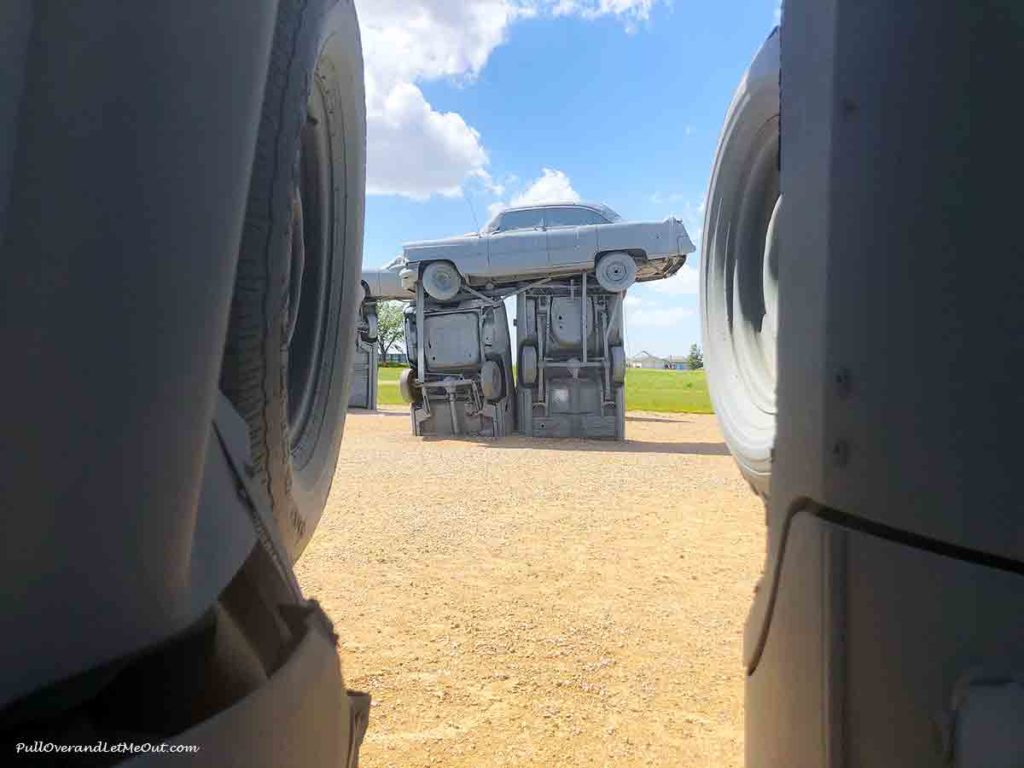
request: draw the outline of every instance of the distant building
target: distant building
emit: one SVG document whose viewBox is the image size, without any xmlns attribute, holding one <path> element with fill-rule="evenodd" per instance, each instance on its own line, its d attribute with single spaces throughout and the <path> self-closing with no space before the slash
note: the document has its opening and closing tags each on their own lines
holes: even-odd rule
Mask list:
<svg viewBox="0 0 1024 768">
<path fill-rule="evenodd" d="M 654 369 L 663 369 L 667 366 L 664 358 L 657 357 L 646 351 L 641 351 L 640 353 L 628 359 L 628 365 L 633 368 Z"/>
<path fill-rule="evenodd" d="M 628 359 L 627 362 L 628 367 L 635 368 L 662 370 L 689 370 L 688 358 L 683 356 L 678 356 L 658 357 L 646 351 L 641 351 L 640 353 Z"/>
<path fill-rule="evenodd" d="M 382 362 L 391 363 L 407 363 L 405 351 L 392 351 L 385 355 Z"/>
</svg>

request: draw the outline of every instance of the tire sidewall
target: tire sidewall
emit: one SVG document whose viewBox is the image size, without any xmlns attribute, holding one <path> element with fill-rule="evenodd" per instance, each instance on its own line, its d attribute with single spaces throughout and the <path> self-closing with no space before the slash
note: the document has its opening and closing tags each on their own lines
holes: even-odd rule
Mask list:
<svg viewBox="0 0 1024 768">
<path fill-rule="evenodd" d="M 747 162 L 756 147 L 757 136 L 773 121 L 779 122 L 779 33 L 777 28 L 761 48 L 733 97 L 719 141 L 707 198 L 701 259 L 700 300 L 705 363 L 712 402 L 726 441 L 743 474 L 761 496 L 769 493 L 774 435 L 774 420 L 771 438 L 751 440 L 750 405 L 742 400 L 748 397 L 734 360 L 731 335 L 722 312 L 715 310 L 715 301 L 722 301 L 723 278 L 714 272 L 722 257 L 715 250 L 729 247 L 728 239 L 734 236 L 730 229 L 734 212 L 730 208 L 734 191 L 744 178 Z M 713 291 L 715 299 L 708 299 Z"/>
<path fill-rule="evenodd" d="M 308 541 L 322 513 L 333 479 L 344 428 L 360 299 L 365 179 L 365 113 L 360 45 L 345 44 L 360 40 L 355 12 L 349 0 L 342 0 L 329 11 L 318 47 L 319 52 L 312 87 L 320 87 L 327 108 L 332 158 L 332 180 L 335 191 L 331 201 L 333 218 L 330 262 L 331 276 L 327 326 L 311 416 L 283 467 L 289 478 L 281 478 L 285 487 L 275 490 L 283 498 L 289 495 L 302 526 L 297 528 L 292 553 L 296 558 Z"/>
</svg>

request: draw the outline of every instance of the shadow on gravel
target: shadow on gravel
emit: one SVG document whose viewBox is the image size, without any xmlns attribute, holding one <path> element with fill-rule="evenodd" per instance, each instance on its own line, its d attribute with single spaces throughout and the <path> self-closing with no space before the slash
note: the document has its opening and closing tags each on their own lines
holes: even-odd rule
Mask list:
<svg viewBox="0 0 1024 768">
<path fill-rule="evenodd" d="M 420 439 L 427 443 L 438 443 L 448 441 L 476 444 L 486 448 L 499 449 L 532 450 L 536 451 L 547 450 L 635 454 L 640 453 L 656 453 L 719 456 L 729 456 L 728 447 L 722 442 L 679 442 L 591 440 L 585 440 L 550 438 L 528 438 L 517 436 L 495 439 L 427 436 Z"/>
<path fill-rule="evenodd" d="M 626 422 L 666 423 L 682 424 L 687 423 L 693 423 L 692 419 L 671 418 L 647 416 L 634 416 L 627 413 L 625 417 Z"/>
</svg>

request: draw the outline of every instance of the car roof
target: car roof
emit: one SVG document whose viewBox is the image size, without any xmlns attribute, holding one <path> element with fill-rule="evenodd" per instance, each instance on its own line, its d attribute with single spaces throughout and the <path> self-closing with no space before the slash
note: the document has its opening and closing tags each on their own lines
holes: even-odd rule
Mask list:
<svg viewBox="0 0 1024 768">
<path fill-rule="evenodd" d="M 501 210 L 495 216 L 509 212 L 529 210 L 544 209 L 556 207 L 570 207 L 591 209 L 603 215 L 611 221 L 621 219 L 621 216 L 604 204 L 598 203 L 574 201 L 566 201 L 562 202 L 550 202 L 509 207 Z"/>
</svg>

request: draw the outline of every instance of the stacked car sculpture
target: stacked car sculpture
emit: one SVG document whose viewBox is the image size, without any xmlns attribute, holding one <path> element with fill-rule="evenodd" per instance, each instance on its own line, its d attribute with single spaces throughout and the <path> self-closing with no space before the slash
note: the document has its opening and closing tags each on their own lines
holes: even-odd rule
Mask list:
<svg viewBox="0 0 1024 768">
<path fill-rule="evenodd" d="M 400 377 L 400 391 L 410 406 L 413 434 L 500 437 L 516 429 L 525 435 L 622 439 L 624 432 L 624 395 L 623 299 L 633 282 L 662 279 L 676 273 L 694 247 L 682 223 L 676 219 L 647 223 L 625 222 L 607 207 L 595 204 L 565 203 L 512 208 L 497 214 L 481 232 L 450 239 L 407 244 L 402 255 L 381 270 L 364 271 L 365 306 L 382 299 L 407 300 L 405 336 L 409 366 Z M 506 318 L 505 299 L 516 298 L 517 376 L 513 378 L 513 351 Z"/>
</svg>

